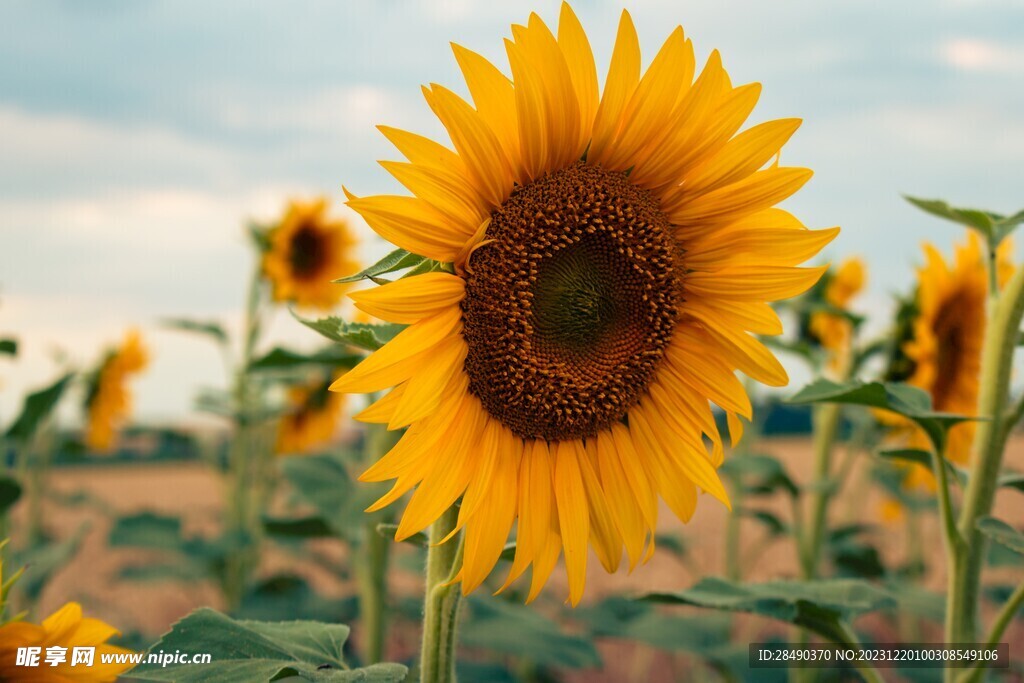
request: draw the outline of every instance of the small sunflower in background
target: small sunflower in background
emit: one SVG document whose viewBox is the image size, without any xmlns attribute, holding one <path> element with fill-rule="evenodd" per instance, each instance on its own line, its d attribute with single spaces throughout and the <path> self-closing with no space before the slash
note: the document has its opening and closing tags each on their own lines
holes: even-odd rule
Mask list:
<svg viewBox="0 0 1024 683">
<path fill-rule="evenodd" d="M 119 634 L 118 630 L 98 619 L 84 617 L 80 604 L 72 602 L 65 605 L 38 625 L 22 621 L 13 621 L 0 626 L 0 681 L 31 681 L 41 683 L 65 683 L 69 681 L 84 683 L 111 683 L 133 666 L 131 663 L 104 663 L 101 658 L 106 655 L 130 654 L 129 650 L 107 644 L 110 638 Z M 18 652 L 19 648 L 38 648 L 38 664 L 29 668 L 18 664 Z M 74 660 L 76 648 L 95 648 L 91 666 Z M 63 648 L 63 660 L 53 666 L 46 661 L 48 648 Z"/>
<path fill-rule="evenodd" d="M 911 338 L 901 346 L 908 367 L 913 369 L 904 381 L 929 392 L 935 410 L 972 416 L 977 414 L 982 354 L 986 324 L 986 307 L 989 291 L 987 262 L 979 237 L 970 231 L 965 242 L 956 246 L 953 263 L 947 263 L 940 251 L 931 244 L 924 244 L 925 264 L 918 269 L 918 285 L 911 328 Z M 946 446 L 945 458 L 958 465 L 967 465 L 970 459 L 976 423 L 969 421 L 951 427 Z M 926 435 L 906 421 L 887 412 L 882 421 L 906 433 L 909 447 L 926 449 L 930 447 Z M 1006 239 L 999 247 L 997 263 L 997 281 L 1001 287 L 1015 271 L 1011 262 L 1012 244 Z M 936 484 L 928 468 L 915 466 L 908 475 L 905 484 L 911 490 L 934 490 Z"/>
<path fill-rule="evenodd" d="M 141 372 L 148 364 L 149 356 L 137 330 L 129 330 L 120 346 L 110 351 L 89 378 L 85 406 L 87 417 L 85 444 L 94 451 L 106 451 L 113 447 L 117 432 L 131 414 L 132 398 L 128 386 L 130 377 Z"/>
<path fill-rule="evenodd" d="M 767 302 L 799 295 L 817 282 L 825 268 L 798 268 L 835 237 L 839 228 L 813 231 L 774 205 L 797 191 L 812 176 L 808 169 L 778 166 L 778 152 L 801 123 L 797 118 L 772 121 L 740 131 L 761 93 L 759 83 L 734 86 L 714 51 L 697 79 L 693 45 L 677 27 L 643 74 L 637 36 L 629 13 L 623 12 L 603 94 L 588 39 L 570 6 L 563 4 L 556 34 L 535 13 L 506 40 L 511 79 L 476 52 L 452 46 L 474 104 L 436 83 L 422 91 L 451 138 L 452 149 L 413 133 L 380 127 L 409 162 L 381 162 L 414 196 L 349 197 L 349 203 L 379 235 L 408 251 L 452 265 L 451 272 L 422 273 L 350 295 L 360 310 L 409 327 L 334 384 L 336 391 L 365 393 L 395 388 L 358 417 L 408 430 L 396 447 L 361 476 L 366 481 L 398 480 L 371 509 L 383 508 L 415 487 L 396 534 L 400 540 L 426 528 L 461 498 L 456 529 L 464 529 L 464 558 L 457 578 L 466 594 L 489 576 L 517 519 L 516 552 L 507 585 L 532 565 L 531 601 L 564 553 L 571 604 L 578 604 L 584 589 L 589 542 L 606 571 L 617 570 L 624 550 L 631 568 L 653 553 L 659 495 L 681 520 L 690 520 L 702 492 L 729 504 L 716 470 L 724 451 L 709 401 L 725 409 L 734 441 L 752 408 L 735 370 L 775 387 L 789 382 L 781 363 L 752 334 L 780 334 L 783 325 Z"/>
<path fill-rule="evenodd" d="M 852 342 L 854 326 L 850 318 L 832 313 L 820 311 L 811 314 L 809 325 L 809 333 L 828 351 L 830 358 L 829 363 L 832 368 L 838 369 L 849 355 Z M 864 288 L 866 281 L 866 265 L 860 257 L 851 257 L 840 264 L 833 273 L 826 274 L 824 285 L 824 302 L 830 306 L 841 311 L 848 311 L 851 302 Z"/>
<path fill-rule="evenodd" d="M 318 377 L 303 385 L 293 386 L 288 389 L 288 411 L 279 421 L 276 445 L 276 452 L 283 455 L 305 453 L 314 448 L 330 443 L 334 436 L 346 403 L 344 395 L 328 391 L 329 387 L 339 375 Z"/>
<path fill-rule="evenodd" d="M 268 233 L 262 263 L 263 274 L 272 285 L 272 296 L 275 301 L 295 303 L 299 306 L 323 310 L 331 309 L 340 301 L 345 288 L 331 281 L 357 271 L 360 263 L 355 259 L 354 248 L 357 242 L 346 220 L 328 217 L 328 201 L 322 198 L 311 202 L 290 201 L 279 223 Z"/>
</svg>

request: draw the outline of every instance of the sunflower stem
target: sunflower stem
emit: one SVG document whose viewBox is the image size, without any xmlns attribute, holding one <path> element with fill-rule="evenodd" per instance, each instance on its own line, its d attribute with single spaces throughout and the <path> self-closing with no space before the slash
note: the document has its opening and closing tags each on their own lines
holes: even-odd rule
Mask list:
<svg viewBox="0 0 1024 683">
<path fill-rule="evenodd" d="M 979 423 L 974 446 L 974 458 L 958 522 L 959 533 L 965 543 L 953 555 L 949 572 L 945 638 L 947 642 L 970 643 L 976 639 L 980 576 L 987 541 L 976 527 L 977 520 L 991 511 L 1004 450 L 1009 431 L 1005 416 L 1013 359 L 1024 309 L 1024 268 L 1017 270 L 1002 292 L 990 297 L 988 322 L 982 361 L 981 388 L 978 415 L 988 419 Z M 954 680 L 954 670 L 947 670 L 947 681 Z"/>
<path fill-rule="evenodd" d="M 357 567 L 357 577 L 360 595 L 360 611 L 363 633 L 363 656 L 366 663 L 376 663 L 383 660 L 387 627 L 387 575 L 390 558 L 391 540 L 377 532 L 378 524 L 389 519 L 380 514 L 367 515 L 364 527 L 364 540 Z M 364 439 L 363 456 L 364 465 L 375 462 L 395 445 L 398 432 L 390 432 L 382 425 L 369 425 Z"/>
<path fill-rule="evenodd" d="M 802 568 L 805 579 L 812 579 L 816 576 L 826 529 L 828 505 L 833 494 L 829 481 L 833 448 L 838 435 L 841 411 L 839 405 L 830 403 L 816 406 L 814 412 L 814 482 L 816 486 L 811 503 L 811 516 L 803 538 Z"/>
<path fill-rule="evenodd" d="M 1024 606 L 1024 582 L 1023 580 L 1003 606 L 993 622 L 985 642 L 985 649 L 995 648 L 1018 611 Z M 985 670 L 991 662 L 983 661 L 976 666 L 961 674 L 957 683 L 972 683 L 981 679 Z"/>
<path fill-rule="evenodd" d="M 455 683 L 455 672 L 456 631 L 461 597 L 461 591 L 451 583 L 458 571 L 458 567 L 461 563 L 462 543 L 440 542 L 455 528 L 458 517 L 458 509 L 453 506 L 440 517 L 431 527 L 427 560 L 423 636 L 420 666 L 420 683 Z"/>
</svg>

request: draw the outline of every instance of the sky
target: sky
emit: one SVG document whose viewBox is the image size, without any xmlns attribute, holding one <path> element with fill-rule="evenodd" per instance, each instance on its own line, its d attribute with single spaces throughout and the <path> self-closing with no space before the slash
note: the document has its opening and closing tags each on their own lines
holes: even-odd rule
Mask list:
<svg viewBox="0 0 1024 683">
<path fill-rule="evenodd" d="M 382 122 L 444 139 L 420 94 L 419 85 L 437 81 L 464 93 L 448 43 L 458 42 L 505 66 L 502 39 L 533 10 L 554 27 L 559 3 L 384 0 L 377 2 L 261 2 L 9 0 L 0 7 L 0 337 L 19 337 L 23 352 L 13 361 L 0 357 L 0 425 L 10 421 L 25 391 L 46 384 L 58 374 L 57 353 L 79 366 L 90 365 L 131 326 L 140 327 L 152 350 L 153 364 L 135 385 L 137 416 L 150 422 L 189 420 L 198 387 L 222 385 L 224 374 L 217 351 L 201 340 L 164 329 L 158 322 L 169 315 L 221 320 L 236 327 L 253 258 L 242 229 L 248 219 L 273 220 L 288 197 L 326 195 L 360 230 L 365 261 L 387 250 L 342 203 L 342 183 L 358 194 L 401 191 L 375 161 L 398 157 L 374 127 Z M 750 122 L 795 116 L 805 122 L 783 153 L 783 163 L 814 168 L 815 179 L 785 205 L 811 227 L 842 226 L 826 257 L 864 256 L 869 262 L 870 289 L 857 303 L 881 327 L 892 292 L 909 289 L 924 239 L 949 252 L 959 229 L 923 214 L 901 200 L 901 192 L 1009 213 L 1024 206 L 1024 38 L 1024 3 L 996 0 L 833 1 L 691 0 L 683 2 L 628 2 L 648 62 L 675 25 L 682 25 L 702 60 L 717 47 L 734 83 L 760 81 L 764 91 Z M 590 38 L 603 80 L 622 4 L 599 0 L 574 5 Z M 269 337 L 305 347 L 318 345 L 316 336 L 280 312 Z"/>
</svg>

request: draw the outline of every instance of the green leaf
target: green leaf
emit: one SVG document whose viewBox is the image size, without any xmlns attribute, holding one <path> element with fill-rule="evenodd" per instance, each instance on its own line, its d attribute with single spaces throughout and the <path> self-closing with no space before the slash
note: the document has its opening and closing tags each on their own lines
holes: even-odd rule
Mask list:
<svg viewBox="0 0 1024 683">
<path fill-rule="evenodd" d="M 337 536 L 351 540 L 354 533 L 361 533 L 364 499 L 359 497 L 344 465 L 339 459 L 324 455 L 284 459 L 281 463 L 282 472 L 294 491 L 297 498 L 314 509 L 318 517 L 324 521 Z"/>
<path fill-rule="evenodd" d="M 1012 488 L 1024 493 L 1024 473 L 1011 472 L 1000 476 L 997 481 L 997 486 Z"/>
<path fill-rule="evenodd" d="M 904 195 L 905 199 L 922 210 L 931 214 L 977 230 L 990 239 L 994 237 L 994 229 L 996 221 L 991 214 L 981 210 L 951 207 L 948 203 L 942 200 L 934 200 L 922 199 Z"/>
<path fill-rule="evenodd" d="M 690 589 L 674 593 L 651 593 L 642 598 L 655 603 L 684 604 L 729 611 L 745 612 L 771 618 L 799 626 L 841 645 L 847 642 L 843 632 L 842 623 L 865 613 L 893 607 L 897 603 L 888 592 L 864 581 L 849 579 L 834 579 L 802 582 L 784 581 L 755 584 L 740 584 L 713 577 L 704 579 Z"/>
<path fill-rule="evenodd" d="M 993 517 L 983 517 L 977 520 L 976 525 L 977 529 L 992 540 L 1020 554 L 1024 554 L 1024 534 L 1023 534 L 1004 522 Z"/>
<path fill-rule="evenodd" d="M 933 469 L 932 456 L 930 452 L 921 449 L 893 449 L 880 451 L 878 454 L 882 459 L 900 461 L 922 465 L 930 471 Z M 942 459 L 945 465 L 948 473 L 962 485 L 966 485 L 968 475 L 965 471 L 958 469 L 952 462 L 947 459 Z"/>
<path fill-rule="evenodd" d="M 265 355 L 251 362 L 249 366 L 250 370 L 284 369 L 305 365 L 321 365 L 325 366 L 351 368 L 363 359 L 362 355 L 349 353 L 341 348 L 332 346 L 310 354 L 306 354 L 282 347 L 276 347 Z"/>
<path fill-rule="evenodd" d="M 356 619 L 358 615 L 358 599 L 356 595 L 349 595 L 339 598 L 330 598 L 316 592 L 304 578 L 286 574 L 273 576 L 260 581 L 245 592 L 237 614 L 237 618 L 252 619 L 262 621 L 275 621 L 292 619 L 296 615 L 301 615 L 305 618 L 328 623 L 342 623 Z"/>
<path fill-rule="evenodd" d="M 304 681 L 388 683 L 402 681 L 407 673 L 406 667 L 396 664 L 380 664 L 350 671 L 342 658 L 342 649 L 351 629 L 341 624 L 325 624 L 311 621 L 269 622 L 234 620 L 209 608 L 200 608 L 181 620 L 150 649 L 150 653 L 179 651 L 209 653 L 212 661 L 206 665 L 143 663 L 133 669 L 130 676 L 144 680 L 171 681 L 178 683 L 258 683 L 292 676 Z"/>
<path fill-rule="evenodd" d="M 771 536 L 781 536 L 789 533 L 789 527 L 775 515 L 766 511 L 746 508 L 737 508 L 733 513 L 756 520 L 766 527 Z"/>
<path fill-rule="evenodd" d="M 108 536 L 108 544 L 113 547 L 122 547 L 126 546 L 158 550 L 182 551 L 183 545 L 181 518 L 156 514 L 151 512 L 143 512 L 137 514 L 125 516 L 117 519 Z"/>
<path fill-rule="evenodd" d="M 185 318 L 168 318 L 161 321 L 164 326 L 170 328 L 194 333 L 207 336 L 221 344 L 226 344 L 228 341 L 228 336 L 226 332 L 219 323 L 212 321 L 198 321 Z"/>
<path fill-rule="evenodd" d="M 387 280 L 383 280 L 378 276 L 408 268 L 414 268 L 420 266 L 429 259 L 409 252 L 400 248 L 393 251 L 371 266 L 355 274 L 334 280 L 333 283 L 350 283 L 368 279 L 379 284 L 387 283 Z"/>
<path fill-rule="evenodd" d="M 292 315 L 303 324 L 331 340 L 371 351 L 376 351 L 402 331 L 406 326 L 396 323 L 364 323 L 348 322 L 340 318 L 333 316 L 315 320 L 302 318 L 292 311 Z"/>
<path fill-rule="evenodd" d="M 475 595 L 467 600 L 468 613 L 463 626 L 460 630 L 460 641 L 465 646 L 485 649 L 494 653 L 523 657 L 538 665 L 580 668 L 599 666 L 601 661 L 593 642 L 584 637 L 564 633 L 557 624 L 528 606 Z"/>
<path fill-rule="evenodd" d="M 825 379 L 819 379 L 802 389 L 787 402 L 795 404 L 827 403 L 852 404 L 889 410 L 914 421 L 926 432 L 935 444 L 944 445 L 946 430 L 960 422 L 983 419 L 968 416 L 937 412 L 932 410 L 930 394 L 921 389 L 904 383 L 861 382 L 857 381 L 838 383 Z"/>
<path fill-rule="evenodd" d="M 5 515 L 14 505 L 19 499 L 22 493 L 22 488 L 20 484 L 14 477 L 4 474 L 0 474 L 0 516 Z"/>
<path fill-rule="evenodd" d="M 798 495 L 799 489 L 787 472 L 785 467 L 778 459 L 768 455 L 745 455 L 731 458 L 722 464 L 719 471 L 727 477 L 749 495 L 768 495 L 779 489 L 783 490 L 791 496 Z"/>
<path fill-rule="evenodd" d="M 290 538 L 302 539 L 334 537 L 335 533 L 331 526 L 319 516 L 308 516 L 296 518 L 279 518 L 263 517 L 263 527 L 266 532 L 271 535 Z"/>
<path fill-rule="evenodd" d="M 25 566 L 27 570 L 18 583 L 18 589 L 28 597 L 30 602 L 35 601 L 54 574 L 66 566 L 78 551 L 91 525 L 87 520 L 81 524 L 72 535 L 62 541 L 48 542 L 30 547 L 15 554 L 10 564 L 14 567 Z"/>
<path fill-rule="evenodd" d="M 15 421 L 6 432 L 7 437 L 24 443 L 30 440 L 42 422 L 50 415 L 74 377 L 74 373 L 67 373 L 53 384 L 39 391 L 32 393 L 25 398 L 21 412 Z"/>
<path fill-rule="evenodd" d="M 4 354 L 13 356 L 17 355 L 18 345 L 17 340 L 9 338 L 0 339 L 0 354 Z"/>
</svg>

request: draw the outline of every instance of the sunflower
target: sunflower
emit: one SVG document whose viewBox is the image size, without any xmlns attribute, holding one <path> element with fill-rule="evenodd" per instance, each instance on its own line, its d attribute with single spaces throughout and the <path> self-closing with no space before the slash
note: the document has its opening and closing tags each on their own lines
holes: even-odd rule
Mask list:
<svg viewBox="0 0 1024 683">
<path fill-rule="evenodd" d="M 531 601 L 564 553 L 572 605 L 583 595 L 589 542 L 606 571 L 616 571 L 624 549 L 631 569 L 653 552 L 659 495 L 683 521 L 692 518 L 701 491 L 729 504 L 716 471 L 724 452 L 709 400 L 726 410 L 734 441 L 752 406 L 734 370 L 776 387 L 789 382 L 781 363 L 750 333 L 779 334 L 783 327 L 767 302 L 793 296 L 813 286 L 825 268 L 797 268 L 836 236 L 839 228 L 812 231 L 774 205 L 800 189 L 812 172 L 771 163 L 801 122 L 792 118 L 761 124 L 737 134 L 759 97 L 759 84 L 733 86 L 715 51 L 696 81 L 693 46 L 677 27 L 641 77 L 638 39 L 629 13 L 623 12 L 603 95 L 587 37 L 569 5 L 563 5 L 556 35 L 535 14 L 505 42 L 512 79 L 475 52 L 453 46 L 474 105 L 438 84 L 423 89 L 426 100 L 447 131 L 454 150 L 408 131 L 380 128 L 409 162 L 381 162 L 414 196 L 349 197 L 349 203 L 380 236 L 411 252 L 451 265 L 451 269 L 408 277 L 351 295 L 359 310 L 409 327 L 334 384 L 332 390 L 363 393 L 395 388 L 358 416 L 365 421 L 409 428 L 395 447 L 361 476 L 366 481 L 398 480 L 370 510 L 388 505 L 415 487 L 396 534 L 401 539 L 426 528 L 461 497 L 456 530 L 464 529 L 461 589 L 468 594 L 490 574 L 517 519 L 515 556 L 506 586 L 532 565 Z"/>
<path fill-rule="evenodd" d="M 110 683 L 131 667 L 132 663 L 105 663 L 101 661 L 104 655 L 131 654 L 128 650 L 107 644 L 107 640 L 119 633 L 116 629 L 97 619 L 83 617 L 81 606 L 72 602 L 65 605 L 38 625 L 20 621 L 10 622 L 0 627 L 0 681 L 12 681 L 44 683 L 63 683 L 70 681 L 85 683 Z M 38 648 L 38 666 L 23 666 L 18 664 L 18 648 Z M 92 666 L 75 659 L 75 648 L 94 648 Z M 52 666 L 46 662 L 48 648 L 63 648 L 64 661 Z"/>
<path fill-rule="evenodd" d="M 290 201 L 281 220 L 268 234 L 268 247 L 263 256 L 262 266 L 264 275 L 271 283 L 274 301 L 293 302 L 301 306 L 325 310 L 337 305 L 345 289 L 330 281 L 357 271 L 359 265 L 353 253 L 356 240 L 347 223 L 340 218 L 330 219 L 327 215 L 328 201 L 322 198 L 308 203 Z"/>
<path fill-rule="evenodd" d="M 839 367 L 848 354 L 852 338 L 853 326 L 848 318 L 828 312 L 816 312 L 811 315 L 809 327 L 811 333 L 829 353 L 832 367 Z M 851 300 L 863 289 L 866 278 L 866 267 L 862 259 L 853 257 L 844 261 L 829 278 L 824 289 L 824 302 L 841 311 L 847 311 Z"/>
<path fill-rule="evenodd" d="M 288 395 L 290 411 L 279 420 L 276 449 L 279 454 L 301 453 L 329 442 L 334 436 L 346 400 L 343 395 L 327 391 L 333 379 L 318 378 L 306 384 L 289 388 Z"/>
<path fill-rule="evenodd" d="M 976 416 L 980 382 L 981 358 L 985 332 L 989 279 L 981 241 L 972 231 L 964 243 L 956 246 L 954 262 L 948 265 L 940 251 L 931 244 L 924 244 L 925 264 L 918 269 L 918 286 L 911 340 L 905 343 L 902 349 L 914 370 L 906 382 L 929 392 L 935 411 Z M 950 428 L 945 457 L 959 466 L 969 463 L 976 422 L 965 422 Z M 926 436 L 907 421 L 888 414 L 883 421 L 897 427 L 897 432 L 905 432 L 910 447 L 928 450 L 931 446 Z M 997 278 L 1001 286 L 1012 275 L 1014 268 L 1010 261 L 1012 245 L 1005 240 L 998 252 Z M 904 484 L 911 489 L 934 489 L 935 484 L 930 471 L 923 467 L 913 467 Z"/>
<path fill-rule="evenodd" d="M 113 446 L 116 432 L 131 413 L 131 397 L 127 385 L 129 377 L 142 371 L 148 365 L 148 350 L 143 346 L 138 330 L 130 330 L 126 334 L 122 345 L 108 354 L 92 377 L 86 399 L 87 421 L 85 442 L 88 447 L 97 451 L 109 450 Z"/>
</svg>

